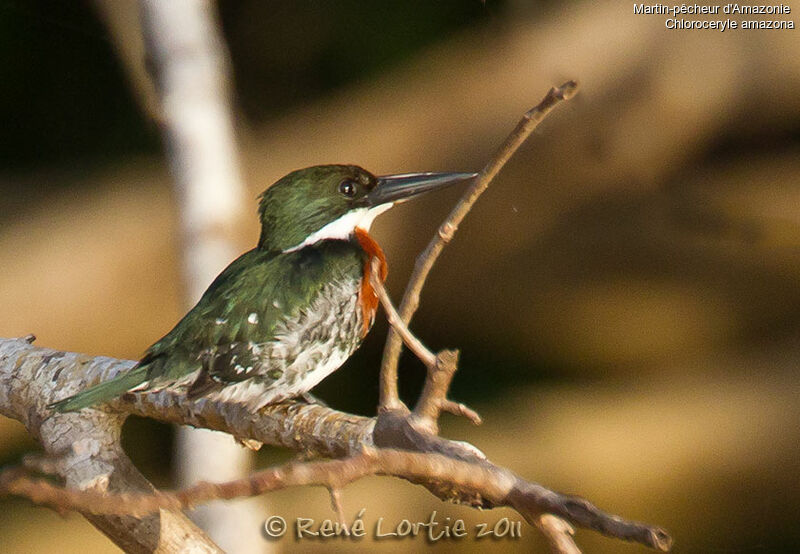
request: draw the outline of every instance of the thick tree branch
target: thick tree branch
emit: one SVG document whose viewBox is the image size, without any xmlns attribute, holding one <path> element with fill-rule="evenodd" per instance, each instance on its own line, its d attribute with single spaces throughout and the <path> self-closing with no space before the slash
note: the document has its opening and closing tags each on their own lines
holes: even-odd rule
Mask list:
<svg viewBox="0 0 800 554">
<path fill-rule="evenodd" d="M 90 410 L 78 414 L 72 413 L 50 417 L 45 405 L 67 390 L 77 392 L 88 379 L 99 380 L 98 376 L 121 364 L 116 360 L 35 348 L 31 344 L 33 336 L 22 339 L 0 341 L 0 414 L 19 420 L 42 445 L 51 462 L 49 466 L 62 478 L 67 487 L 76 491 L 94 490 L 97 494 L 152 494 L 154 489 L 132 464 L 123 451 L 119 441 L 124 415 L 110 411 Z M 137 553 L 192 551 L 201 552 L 222 552 L 209 538 L 180 512 L 169 510 L 139 518 L 128 515 L 99 515 L 89 511 L 82 512 L 88 520 L 126 552 Z M 84 379 L 79 376 L 85 369 L 88 376 Z"/>
<path fill-rule="evenodd" d="M 577 82 L 569 81 L 558 87 L 552 88 L 539 104 L 527 112 L 493 157 L 483 169 L 474 183 L 470 186 L 442 224 L 424 251 L 419 255 L 399 308 L 399 314 L 403 322 L 408 324 L 419 305 L 421 291 L 429 273 L 445 245 L 450 242 L 458 227 L 479 197 L 486 189 L 505 164 L 544 118 L 561 102 L 570 98 L 577 92 Z M 394 325 L 389 331 L 384 349 L 380 377 L 380 410 L 400 409 L 404 407 L 398 396 L 397 377 L 398 363 L 402 345 L 402 338 Z"/>
<path fill-rule="evenodd" d="M 480 507 L 511 506 L 534 525 L 543 514 L 551 514 L 577 526 L 591 528 L 605 534 L 664 550 L 669 549 L 670 539 L 664 530 L 606 514 L 583 499 L 554 492 L 538 484 L 527 481 L 483 458 L 474 447 L 421 432 L 403 415 L 393 411 L 371 418 L 354 416 L 316 405 L 293 402 L 271 406 L 255 414 L 246 412 L 240 405 L 203 400 L 193 403 L 177 392 L 163 392 L 127 395 L 107 407 L 68 414 L 48 413 L 47 404 L 130 368 L 133 362 L 101 357 L 96 358 L 35 347 L 23 339 L 0 340 L 0 413 L 22 421 L 43 443 L 62 477 L 65 467 L 82 468 L 106 463 L 110 450 L 98 445 L 91 449 L 81 437 L 97 428 L 114 429 L 117 434 L 126 413 L 131 413 L 225 431 L 239 437 L 287 447 L 313 455 L 333 456 L 344 459 L 320 462 L 297 462 L 225 484 L 202 484 L 177 493 L 138 493 L 106 487 L 102 471 L 67 472 L 67 489 L 28 479 L 17 472 L 4 474 L 0 482 L 7 490 L 64 508 L 73 507 L 101 514 L 102 521 L 115 521 L 109 513 L 130 512 L 112 507 L 120 502 L 140 503 L 134 513 L 144 513 L 163 506 L 174 508 L 219 498 L 247 496 L 288 486 L 319 484 L 335 490 L 364 475 L 377 474 L 397 476 L 422 485 L 441 498 Z M 55 429 L 61 431 L 57 441 L 52 438 Z"/>
</svg>

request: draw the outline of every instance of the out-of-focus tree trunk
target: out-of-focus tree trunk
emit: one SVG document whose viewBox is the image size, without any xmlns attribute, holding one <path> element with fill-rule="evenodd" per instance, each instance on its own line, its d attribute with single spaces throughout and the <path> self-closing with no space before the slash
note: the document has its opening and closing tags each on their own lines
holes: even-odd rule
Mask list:
<svg viewBox="0 0 800 554">
<path fill-rule="evenodd" d="M 157 118 L 161 121 L 180 208 L 185 303 L 187 310 L 196 302 L 213 279 L 238 253 L 233 231 L 241 213 L 244 188 L 239 170 L 229 97 L 230 69 L 228 54 L 220 31 L 212 2 L 196 0 L 142 0 L 140 4 L 144 49 L 158 96 Z M 177 485 L 183 487 L 201 480 L 224 481 L 245 475 L 252 467 L 252 453 L 236 444 L 231 436 L 211 431 L 180 428 L 177 433 L 176 468 Z M 192 516 L 226 551 L 239 553 L 263 552 L 268 545 L 260 536 L 261 512 L 254 500 L 201 507 Z"/>
</svg>

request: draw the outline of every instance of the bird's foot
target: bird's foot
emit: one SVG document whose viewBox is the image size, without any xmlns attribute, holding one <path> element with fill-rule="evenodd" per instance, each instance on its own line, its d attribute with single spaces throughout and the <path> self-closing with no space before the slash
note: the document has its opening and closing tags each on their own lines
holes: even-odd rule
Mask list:
<svg viewBox="0 0 800 554">
<path fill-rule="evenodd" d="M 328 404 L 315 396 L 308 392 L 305 392 L 298 396 L 298 397 L 308 404 L 315 404 L 319 405 L 323 407 L 328 407 Z"/>
<path fill-rule="evenodd" d="M 237 437 L 236 440 L 239 444 L 249 449 L 254 451 L 258 451 L 263 446 L 263 442 L 253 439 L 243 438 Z"/>
</svg>

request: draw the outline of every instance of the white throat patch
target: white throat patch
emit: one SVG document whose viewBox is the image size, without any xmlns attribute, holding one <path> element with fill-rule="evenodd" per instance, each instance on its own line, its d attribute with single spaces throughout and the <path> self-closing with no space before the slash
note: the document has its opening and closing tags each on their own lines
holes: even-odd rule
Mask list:
<svg viewBox="0 0 800 554">
<path fill-rule="evenodd" d="M 356 226 L 368 231 L 375 218 L 392 207 L 394 203 L 387 203 L 371 208 L 361 208 L 354 210 L 348 212 L 336 220 L 324 226 L 315 232 L 311 234 L 303 241 L 297 245 L 283 250 L 284 253 L 292 252 L 300 249 L 304 247 L 326 239 L 338 239 L 343 240 L 348 238 L 354 233 Z"/>
</svg>

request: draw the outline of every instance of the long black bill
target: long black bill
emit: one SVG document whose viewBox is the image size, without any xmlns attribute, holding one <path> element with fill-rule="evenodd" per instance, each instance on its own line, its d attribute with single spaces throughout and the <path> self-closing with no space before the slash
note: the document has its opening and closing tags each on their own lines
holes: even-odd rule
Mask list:
<svg viewBox="0 0 800 554">
<path fill-rule="evenodd" d="M 444 188 L 473 179 L 479 174 L 476 173 L 412 173 L 406 174 L 383 176 L 379 177 L 376 187 L 365 196 L 369 206 L 376 206 L 389 203 L 398 203 L 423 193 Z"/>
</svg>

